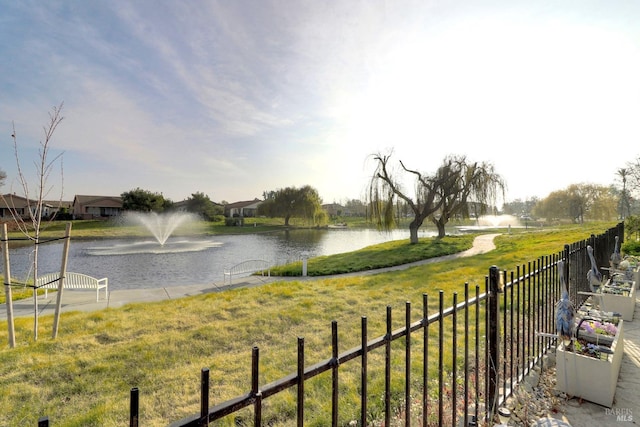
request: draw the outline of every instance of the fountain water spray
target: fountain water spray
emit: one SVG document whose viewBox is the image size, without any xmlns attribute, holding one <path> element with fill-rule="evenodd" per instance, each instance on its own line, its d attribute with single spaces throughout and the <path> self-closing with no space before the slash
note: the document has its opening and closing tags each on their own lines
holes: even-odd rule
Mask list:
<svg viewBox="0 0 640 427">
<path fill-rule="evenodd" d="M 517 217 L 510 215 L 502 214 L 504 215 L 484 215 L 479 217 L 476 221 L 476 225 L 464 226 L 456 226 L 457 229 L 463 232 L 500 228 L 522 227 L 521 223 Z"/>
<path fill-rule="evenodd" d="M 145 213 L 135 212 L 133 213 L 128 213 L 127 217 L 144 226 L 155 238 L 160 245 L 164 246 L 167 240 L 176 229 L 177 227 L 186 222 L 195 220 L 195 216 L 191 214 L 183 212 L 175 212 L 160 214 L 153 212 Z"/>
<path fill-rule="evenodd" d="M 174 212 L 158 214 L 153 212 L 126 212 L 121 219 L 126 223 L 133 223 L 144 226 L 155 239 L 146 241 L 128 240 L 126 242 L 108 246 L 94 246 L 86 249 L 87 255 L 106 255 L 163 254 L 200 251 L 223 245 L 222 243 L 213 241 L 209 238 L 201 236 L 186 237 L 178 239 L 169 239 L 178 227 L 199 220 L 196 215 L 184 212 Z"/>
<path fill-rule="evenodd" d="M 501 215 L 483 215 L 478 218 L 478 225 L 483 226 L 488 228 L 493 227 L 500 227 L 517 226 L 521 225 L 519 219 L 512 215 L 503 214 Z"/>
</svg>

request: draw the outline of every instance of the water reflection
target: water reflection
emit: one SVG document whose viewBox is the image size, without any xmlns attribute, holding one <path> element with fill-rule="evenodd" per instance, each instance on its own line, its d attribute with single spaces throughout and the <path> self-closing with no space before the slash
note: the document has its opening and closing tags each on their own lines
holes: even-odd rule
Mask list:
<svg viewBox="0 0 640 427">
<path fill-rule="evenodd" d="M 132 255 L 145 253 L 156 254 L 191 252 L 201 251 L 211 247 L 219 246 L 223 243 L 208 240 L 178 239 L 169 240 L 167 237 L 164 244 L 160 244 L 156 241 L 126 241 L 122 243 L 117 243 L 107 246 L 103 246 L 88 247 L 85 252 L 89 255 L 99 256 L 114 255 Z"/>
<path fill-rule="evenodd" d="M 71 240 L 67 270 L 99 277 L 109 277 L 109 289 L 133 289 L 222 282 L 224 269 L 247 259 L 265 259 L 274 265 L 300 260 L 302 253 L 306 252 L 311 257 L 347 252 L 386 241 L 408 239 L 408 230 L 397 230 L 387 233 L 365 229 L 343 229 L 337 230 L 314 229 L 310 230 L 290 230 L 270 233 L 242 235 L 223 235 L 196 239 L 170 238 L 165 245 L 166 249 L 147 239 L 123 239 Z M 59 270 L 63 246 L 60 241 L 39 246 L 39 270 L 41 274 Z M 32 246 L 24 246 L 10 250 L 12 276 L 19 280 L 24 280 L 28 274 L 32 258 Z M 421 232 L 420 237 L 434 236 L 432 232 Z"/>
</svg>

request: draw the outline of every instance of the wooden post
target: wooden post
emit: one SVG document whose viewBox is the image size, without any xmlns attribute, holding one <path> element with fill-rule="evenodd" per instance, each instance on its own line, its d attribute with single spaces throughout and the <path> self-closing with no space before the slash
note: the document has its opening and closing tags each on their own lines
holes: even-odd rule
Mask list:
<svg viewBox="0 0 640 427">
<path fill-rule="evenodd" d="M 67 223 L 65 234 L 65 240 L 60 271 L 59 278 L 58 286 L 58 290 L 56 298 L 56 305 L 54 315 L 54 320 L 53 327 L 52 338 L 57 338 L 62 299 L 63 288 L 66 272 L 67 263 L 69 247 L 70 243 L 70 234 L 72 223 Z"/>
<path fill-rule="evenodd" d="M 13 308 L 11 284 L 11 278 L 9 256 L 9 249 L 8 240 L 7 225 L 3 223 L 2 232 L 2 250 L 4 254 L 4 280 L 6 301 L 5 302 L 6 306 L 8 329 L 8 334 L 9 344 L 11 348 L 15 348 L 15 334 L 14 327 Z"/>
<path fill-rule="evenodd" d="M 38 315 L 39 311 L 38 306 L 38 291 L 37 287 L 38 271 L 38 262 L 39 240 L 38 234 L 37 232 L 34 240 L 33 265 L 33 293 L 34 315 L 34 341 L 37 341 L 38 337 Z"/>
</svg>

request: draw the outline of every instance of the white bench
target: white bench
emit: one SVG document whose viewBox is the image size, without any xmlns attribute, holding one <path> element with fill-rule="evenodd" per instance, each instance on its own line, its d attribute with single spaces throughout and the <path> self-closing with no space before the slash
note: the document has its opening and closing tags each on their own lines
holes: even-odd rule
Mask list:
<svg viewBox="0 0 640 427">
<path fill-rule="evenodd" d="M 63 285 L 64 289 L 96 289 L 96 301 L 99 301 L 99 293 L 100 289 L 104 289 L 106 300 L 108 293 L 108 279 L 106 278 L 98 279 L 84 274 L 71 272 L 66 272 Z M 49 289 L 57 290 L 59 287 L 59 272 L 49 273 L 37 278 L 36 287 L 39 289 L 45 289 L 45 297 L 46 297 Z"/>
<path fill-rule="evenodd" d="M 251 274 L 260 272 L 263 277 L 266 270 L 268 277 L 270 277 L 270 266 L 268 262 L 263 260 L 247 260 L 235 265 L 232 267 L 224 270 L 223 283 L 226 283 L 226 278 L 229 277 L 229 284 L 233 283 L 232 282 L 232 277 L 235 275 Z"/>
</svg>

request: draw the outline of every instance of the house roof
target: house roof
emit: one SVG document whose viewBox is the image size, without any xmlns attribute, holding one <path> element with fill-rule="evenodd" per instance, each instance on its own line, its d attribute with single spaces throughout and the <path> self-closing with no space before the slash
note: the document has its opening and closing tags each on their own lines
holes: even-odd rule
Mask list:
<svg viewBox="0 0 640 427">
<path fill-rule="evenodd" d="M 335 208 L 343 208 L 343 206 L 341 204 L 337 203 L 330 203 L 328 204 L 323 204 L 322 207 L 326 209 Z"/>
<path fill-rule="evenodd" d="M 253 205 L 257 203 L 261 203 L 262 201 L 256 198 L 256 199 L 249 201 L 242 201 L 231 203 L 225 205 L 225 209 L 230 209 L 247 207 Z"/>
<path fill-rule="evenodd" d="M 62 208 L 69 208 L 73 205 L 73 201 L 67 201 L 61 200 L 63 201 L 57 200 L 51 200 L 47 201 L 44 201 L 45 204 L 51 206 L 55 208 L 61 207 Z"/>
<path fill-rule="evenodd" d="M 24 208 L 30 205 L 35 205 L 36 202 L 34 200 L 30 200 L 24 197 L 13 194 L 4 194 L 0 199 L 0 208 Z"/>
<path fill-rule="evenodd" d="M 84 195 L 76 195 L 73 202 L 74 206 L 76 204 L 84 206 L 118 207 L 122 207 L 122 198 L 119 196 L 106 196 Z"/>
</svg>

